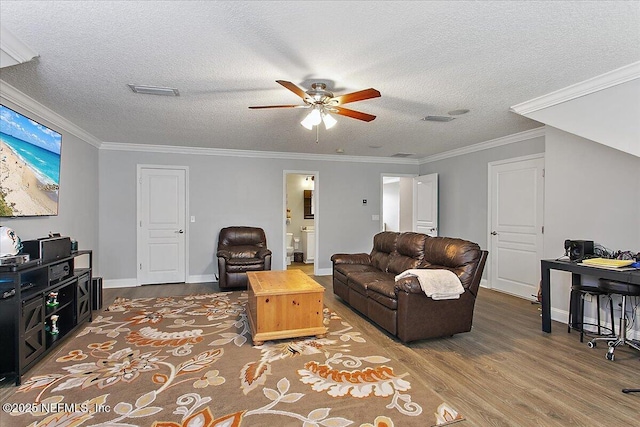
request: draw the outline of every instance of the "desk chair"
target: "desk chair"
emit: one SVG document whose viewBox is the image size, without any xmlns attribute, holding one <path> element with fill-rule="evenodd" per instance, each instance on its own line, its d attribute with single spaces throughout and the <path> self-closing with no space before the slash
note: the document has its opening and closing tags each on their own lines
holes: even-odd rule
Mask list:
<svg viewBox="0 0 640 427">
<path fill-rule="evenodd" d="M 640 286 L 632 284 L 610 280 L 600 279 L 598 287 L 601 291 L 613 294 L 618 294 L 622 296 L 621 311 L 621 315 L 618 335 L 613 337 L 600 337 L 592 339 L 588 344 L 590 348 L 594 348 L 597 341 L 604 340 L 608 341 L 609 348 L 606 357 L 609 361 L 614 361 L 614 352 L 615 348 L 621 345 L 627 345 L 640 351 L 640 343 L 634 340 L 628 339 L 626 335 L 627 329 L 626 306 L 626 300 L 627 296 L 640 296 Z"/>
<path fill-rule="evenodd" d="M 573 297 L 570 302 L 569 309 L 568 334 L 573 329 L 580 331 L 580 342 L 583 342 L 584 334 L 584 306 L 585 296 L 589 294 L 596 297 L 597 313 L 597 337 L 606 336 L 610 339 L 615 337 L 614 331 L 615 331 L 613 304 L 609 293 L 601 290 L 597 284 L 582 284 L 574 283 L 571 288 L 571 292 L 572 296 L 577 291 L 580 295 L 580 307 L 581 319 L 577 322 L 578 319 L 573 319 L 577 315 L 573 311 Z M 600 314 L 600 296 L 607 296 L 609 300 L 611 320 L 611 333 L 603 335 L 602 330 Z"/>
</svg>

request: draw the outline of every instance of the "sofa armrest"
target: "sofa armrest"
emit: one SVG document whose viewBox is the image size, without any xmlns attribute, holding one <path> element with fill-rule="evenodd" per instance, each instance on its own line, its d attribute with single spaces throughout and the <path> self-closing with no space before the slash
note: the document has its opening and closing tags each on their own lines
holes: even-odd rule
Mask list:
<svg viewBox="0 0 640 427">
<path fill-rule="evenodd" d="M 218 258 L 223 258 L 226 260 L 230 259 L 231 257 L 231 252 L 227 250 L 218 250 L 216 255 L 217 255 Z"/>
<path fill-rule="evenodd" d="M 413 276 L 407 276 L 395 282 L 394 288 L 396 295 L 402 291 L 409 293 L 420 294 L 424 295 L 424 291 L 422 289 L 417 277 Z"/>
<path fill-rule="evenodd" d="M 258 250 L 256 254 L 256 258 L 264 259 L 267 256 L 272 254 L 272 251 L 266 248 L 262 248 Z"/>
<path fill-rule="evenodd" d="M 334 264 L 356 264 L 369 265 L 371 260 L 369 254 L 363 253 L 357 254 L 336 254 L 332 255 L 331 260 Z"/>
</svg>

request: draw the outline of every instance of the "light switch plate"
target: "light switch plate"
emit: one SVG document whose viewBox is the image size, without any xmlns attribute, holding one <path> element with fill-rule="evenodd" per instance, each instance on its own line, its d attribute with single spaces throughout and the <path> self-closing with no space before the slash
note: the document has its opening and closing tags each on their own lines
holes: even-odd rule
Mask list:
<svg viewBox="0 0 640 427">
<path fill-rule="evenodd" d="M 195 223 L 195 216 L 191 216 L 190 218 L 190 222 L 193 223 Z"/>
</svg>

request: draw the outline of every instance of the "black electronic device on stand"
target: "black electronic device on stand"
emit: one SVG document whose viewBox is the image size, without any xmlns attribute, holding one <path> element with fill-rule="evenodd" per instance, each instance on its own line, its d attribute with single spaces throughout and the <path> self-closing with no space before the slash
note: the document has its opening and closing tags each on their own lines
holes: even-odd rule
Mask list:
<svg viewBox="0 0 640 427">
<path fill-rule="evenodd" d="M 572 261 L 578 262 L 584 259 L 591 258 L 594 254 L 594 241 L 586 240 L 565 240 L 564 245 L 565 250 L 565 254 Z"/>
</svg>

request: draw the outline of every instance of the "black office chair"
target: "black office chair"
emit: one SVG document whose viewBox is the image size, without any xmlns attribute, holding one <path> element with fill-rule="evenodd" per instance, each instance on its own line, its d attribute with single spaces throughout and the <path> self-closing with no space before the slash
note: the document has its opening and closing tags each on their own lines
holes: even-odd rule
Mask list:
<svg viewBox="0 0 640 427">
<path fill-rule="evenodd" d="M 586 295 L 591 295 L 596 298 L 597 312 L 597 331 L 596 335 L 599 337 L 604 337 L 615 338 L 615 330 L 613 304 L 610 294 L 601 290 L 597 284 L 572 284 L 571 291 L 572 296 L 577 292 L 580 294 L 580 307 L 581 319 L 573 319 L 578 314 L 573 311 L 572 297 L 569 307 L 568 334 L 573 329 L 580 331 L 580 342 L 583 342 L 585 332 L 584 329 L 584 303 Z M 606 296 L 609 301 L 611 324 L 611 328 L 607 328 L 602 326 L 600 314 L 600 296 Z M 603 334 L 602 332 L 603 328 L 610 332 Z"/>
<path fill-rule="evenodd" d="M 627 338 L 627 333 L 626 302 L 627 296 L 640 296 L 640 286 L 632 284 L 610 280 L 600 279 L 598 288 L 604 292 L 612 294 L 618 294 L 622 296 L 621 309 L 621 314 L 619 328 L 619 332 L 617 336 L 609 337 L 598 337 L 591 340 L 588 344 L 590 348 L 595 348 L 597 341 L 603 340 L 608 341 L 609 348 L 606 357 L 609 361 L 614 361 L 614 352 L 615 348 L 621 345 L 627 345 L 639 351 L 640 351 L 640 342 Z M 624 389 L 628 391 L 633 389 Z"/>
</svg>

